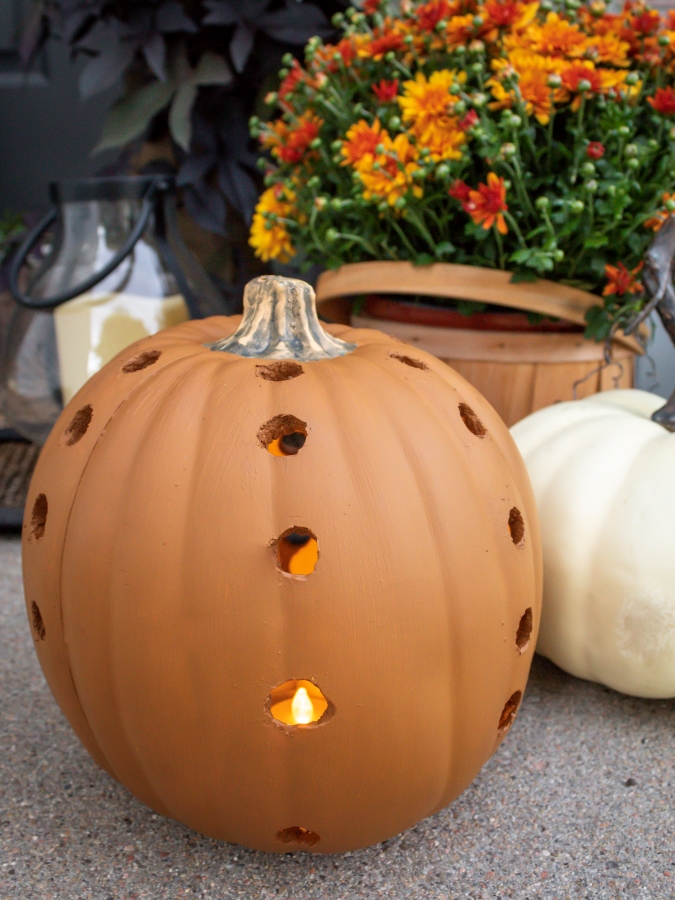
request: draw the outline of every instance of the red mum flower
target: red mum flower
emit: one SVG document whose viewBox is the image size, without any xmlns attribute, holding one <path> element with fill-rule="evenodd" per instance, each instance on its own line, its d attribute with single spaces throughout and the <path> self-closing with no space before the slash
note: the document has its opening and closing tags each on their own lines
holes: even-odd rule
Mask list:
<svg viewBox="0 0 675 900">
<path fill-rule="evenodd" d="M 399 50 L 404 46 L 403 35 L 398 32 L 392 31 L 374 39 L 369 46 L 368 50 L 371 56 L 376 59 L 385 55 L 387 52 Z"/>
<path fill-rule="evenodd" d="M 561 74 L 563 86 L 573 93 L 579 91 L 579 84 L 584 81 L 590 84 L 590 90 L 596 93 L 600 93 L 602 89 L 602 79 L 599 71 L 583 64 L 582 62 L 573 62 L 570 67 Z"/>
<path fill-rule="evenodd" d="M 303 79 L 306 74 L 296 59 L 294 59 L 291 69 L 288 75 L 284 78 L 279 87 L 278 96 L 280 100 L 284 100 L 287 96 L 293 92 L 297 86 Z"/>
<path fill-rule="evenodd" d="M 364 13 L 368 15 L 372 15 L 378 11 L 381 4 L 381 0 L 366 0 L 362 8 Z"/>
<path fill-rule="evenodd" d="M 623 263 L 619 262 L 616 267 L 609 265 L 605 265 L 605 272 L 608 282 L 603 291 L 603 296 L 615 295 L 622 296 L 627 293 L 630 294 L 642 293 L 644 289 L 643 285 L 635 278 L 644 265 L 642 261 L 630 273 Z"/>
<path fill-rule="evenodd" d="M 669 86 L 665 88 L 658 88 L 655 93 L 654 97 L 647 97 L 648 101 L 655 111 L 667 116 L 675 114 L 675 90 Z"/>
<path fill-rule="evenodd" d="M 605 148 L 603 144 L 597 141 L 593 141 L 588 144 L 586 150 L 587 156 L 591 159 L 596 160 L 602 158 L 605 152 Z"/>
<path fill-rule="evenodd" d="M 302 121 L 299 127 L 295 130 L 288 133 L 285 137 L 285 141 L 275 148 L 278 158 L 283 162 L 293 164 L 300 162 L 304 156 L 310 144 L 318 135 L 321 122 L 311 119 Z"/>
<path fill-rule="evenodd" d="M 464 205 L 469 199 L 471 189 L 465 182 L 460 179 L 456 179 L 452 186 L 448 189 L 448 194 L 455 199 L 459 201 Z"/>
<path fill-rule="evenodd" d="M 631 25 L 634 31 L 641 35 L 650 35 L 658 29 L 660 22 L 660 16 L 658 12 L 654 10 L 646 10 L 641 13 L 631 18 Z"/>
<path fill-rule="evenodd" d="M 372 87 L 373 92 L 377 98 L 381 103 L 387 103 L 392 101 L 397 97 L 399 84 L 397 79 L 389 81 L 382 79 L 379 84 L 374 84 Z"/>
<path fill-rule="evenodd" d="M 458 121 L 457 125 L 460 130 L 465 132 L 476 125 L 479 121 L 479 117 L 475 110 L 470 109 L 463 118 Z"/>
<path fill-rule="evenodd" d="M 488 15 L 488 24 L 492 26 L 501 28 L 513 25 L 523 10 L 522 5 L 514 0 L 487 0 L 484 6 L 484 8 Z"/>
<path fill-rule="evenodd" d="M 450 18 L 456 11 L 456 4 L 450 4 L 449 0 L 430 0 L 418 8 L 416 13 L 417 23 L 421 31 L 432 32 L 436 27 L 439 21 Z"/>
<path fill-rule="evenodd" d="M 495 172 L 490 172 L 487 177 L 488 185 L 480 183 L 477 190 L 471 190 L 467 201 L 463 205 L 465 211 L 469 213 L 475 224 L 482 224 L 483 229 L 487 230 L 495 224 L 500 234 L 508 234 L 508 229 L 503 214 L 508 208 L 506 201 L 506 188 L 503 178 L 497 176 Z"/>
</svg>

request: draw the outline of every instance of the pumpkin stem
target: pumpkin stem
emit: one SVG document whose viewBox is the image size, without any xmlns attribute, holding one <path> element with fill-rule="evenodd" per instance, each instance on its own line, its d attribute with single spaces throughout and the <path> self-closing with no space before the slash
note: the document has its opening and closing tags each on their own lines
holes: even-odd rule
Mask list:
<svg viewBox="0 0 675 900">
<path fill-rule="evenodd" d="M 270 275 L 255 278 L 247 284 L 244 294 L 244 313 L 240 326 L 232 336 L 210 345 L 212 350 L 228 352 L 242 356 L 266 359 L 290 359 L 302 361 L 309 361 L 333 358 L 345 355 L 356 349 L 356 344 L 348 343 L 329 335 L 322 327 L 317 316 L 314 290 L 310 285 L 300 280 Z"/>
<path fill-rule="evenodd" d="M 649 307 L 656 309 L 671 340 L 675 346 L 675 290 L 673 286 L 672 270 L 675 253 L 675 217 L 671 216 L 664 223 L 645 255 L 644 281 L 651 297 Z M 674 390 L 666 404 L 654 413 L 651 418 L 669 431 L 675 432 L 675 392 Z"/>
</svg>

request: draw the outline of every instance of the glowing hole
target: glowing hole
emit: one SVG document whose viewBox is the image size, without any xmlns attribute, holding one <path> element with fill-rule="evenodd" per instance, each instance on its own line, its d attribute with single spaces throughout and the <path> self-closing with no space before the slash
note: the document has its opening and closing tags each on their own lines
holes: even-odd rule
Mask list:
<svg viewBox="0 0 675 900">
<path fill-rule="evenodd" d="M 429 369 L 425 363 L 421 361 L 408 356 L 394 353 L 393 352 L 390 356 L 411 367 L 423 370 Z"/>
<path fill-rule="evenodd" d="M 512 724 L 518 710 L 522 697 L 522 692 L 519 690 L 513 693 L 507 701 L 501 714 L 498 726 L 498 733 L 500 736 L 506 734 Z"/>
<path fill-rule="evenodd" d="M 78 442 L 85 434 L 91 422 L 93 414 L 93 409 L 91 405 L 87 404 L 79 410 L 74 416 L 64 434 L 65 441 L 66 445 L 71 446 Z"/>
<path fill-rule="evenodd" d="M 284 843 L 295 843 L 308 846 L 313 846 L 318 843 L 321 839 L 317 833 L 299 826 L 293 826 L 279 831 L 276 836 L 277 840 Z"/>
<path fill-rule="evenodd" d="M 122 373 L 132 373 L 143 369 L 156 363 L 161 355 L 161 351 L 155 350 L 142 352 L 128 361 L 122 368 Z"/>
<path fill-rule="evenodd" d="M 297 454 L 304 446 L 307 436 L 307 424 L 293 415 L 279 415 L 271 419 L 262 426 L 257 436 L 259 445 L 266 448 L 273 455 L 279 457 L 292 456 Z"/>
<path fill-rule="evenodd" d="M 317 723 L 327 721 L 334 714 L 334 708 L 316 685 L 309 681 L 302 679 L 296 679 L 288 681 L 273 689 L 267 701 L 267 709 L 274 720 L 288 726 L 310 726 Z"/>
<path fill-rule="evenodd" d="M 292 361 L 285 360 L 265 365 L 256 365 L 256 374 L 263 379 L 275 382 L 285 381 L 299 376 L 303 374 L 303 367 L 297 363 Z"/>
<path fill-rule="evenodd" d="M 460 416 L 464 424 L 469 431 L 480 438 L 484 437 L 487 431 L 478 417 L 471 408 L 465 403 L 459 403 L 459 410 Z"/>
<path fill-rule="evenodd" d="M 523 546 L 525 529 L 524 521 L 521 513 L 515 506 L 509 512 L 508 526 L 513 543 L 519 547 Z"/>
<path fill-rule="evenodd" d="M 44 640 L 46 636 L 46 631 L 38 605 L 34 602 L 32 602 L 31 607 L 32 626 L 38 640 Z"/>
<path fill-rule="evenodd" d="M 277 544 L 277 560 L 279 568 L 288 575 L 305 576 L 313 573 L 319 557 L 318 541 L 309 529 L 298 527 L 290 529 L 279 537 Z"/>
<path fill-rule="evenodd" d="M 533 617 L 531 608 L 527 608 L 523 614 L 520 620 L 516 636 L 516 645 L 520 653 L 523 653 L 529 644 L 533 625 Z"/>
<path fill-rule="evenodd" d="M 36 498 L 33 507 L 31 518 L 31 534 L 36 540 L 40 540 L 44 535 L 48 510 L 48 503 L 45 493 L 40 493 Z"/>
</svg>

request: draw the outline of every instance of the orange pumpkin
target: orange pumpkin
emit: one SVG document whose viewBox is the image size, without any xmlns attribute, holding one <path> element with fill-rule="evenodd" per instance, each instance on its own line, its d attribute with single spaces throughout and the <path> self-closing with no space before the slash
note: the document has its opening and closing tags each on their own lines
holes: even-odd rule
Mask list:
<svg viewBox="0 0 675 900">
<path fill-rule="evenodd" d="M 344 851 L 383 841 L 446 805 L 470 783 L 510 727 L 526 683 L 540 617 L 541 563 L 536 511 L 524 466 L 506 427 L 483 398 L 443 362 L 376 331 L 318 324 L 312 289 L 300 282 L 269 276 L 248 285 L 245 316 L 188 322 L 138 342 L 97 373 L 68 404 L 43 450 L 30 489 L 23 535 L 26 601 L 38 655 L 51 689 L 79 737 L 97 762 L 151 808 L 208 835 L 264 850 Z"/>
</svg>

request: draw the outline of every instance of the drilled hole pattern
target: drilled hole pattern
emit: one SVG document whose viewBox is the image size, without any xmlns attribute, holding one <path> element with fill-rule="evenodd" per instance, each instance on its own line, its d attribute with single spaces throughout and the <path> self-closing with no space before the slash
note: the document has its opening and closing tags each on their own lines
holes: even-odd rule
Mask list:
<svg viewBox="0 0 675 900">
<path fill-rule="evenodd" d="M 277 841 L 284 843 L 294 843 L 307 846 L 315 846 L 321 839 L 317 833 L 299 826 L 293 826 L 278 831 L 276 837 Z"/>
<path fill-rule="evenodd" d="M 301 527 L 294 527 L 283 533 L 277 540 L 277 560 L 279 568 L 288 575 L 305 576 L 313 572 L 319 557 L 317 537 L 307 528 Z"/>
<path fill-rule="evenodd" d="M 43 536 L 45 531 L 48 509 L 48 502 L 45 493 L 40 493 L 36 498 L 34 502 L 31 518 L 31 534 L 36 540 L 40 540 Z"/>
<path fill-rule="evenodd" d="M 510 729 L 519 707 L 522 697 L 522 691 L 517 690 L 508 699 L 501 714 L 498 726 L 498 735 L 504 735 Z"/>
<path fill-rule="evenodd" d="M 257 437 L 259 445 L 265 448 L 274 456 L 294 456 L 304 447 L 307 435 L 307 424 L 293 415 L 278 415 L 266 422 L 259 431 Z"/>
<path fill-rule="evenodd" d="M 33 601 L 31 605 L 31 617 L 33 630 L 37 639 L 41 641 L 45 640 L 46 634 L 46 630 L 44 624 L 38 605 Z"/>
<path fill-rule="evenodd" d="M 529 644 L 531 636 L 533 624 L 533 618 L 532 609 L 528 607 L 523 614 L 520 620 L 516 636 L 516 645 L 520 653 L 523 653 Z"/>
<path fill-rule="evenodd" d="M 127 373 L 132 373 L 146 368 L 157 362 L 161 355 L 161 351 L 155 350 L 151 350 L 142 352 L 128 361 L 122 368 L 122 372 Z"/>
<path fill-rule="evenodd" d="M 71 446 L 77 443 L 85 434 L 91 422 L 93 414 L 93 409 L 91 405 L 87 404 L 76 412 L 64 434 L 66 445 Z"/>
<path fill-rule="evenodd" d="M 468 430 L 477 437 L 482 438 L 486 435 L 487 431 L 486 429 L 478 417 L 468 404 L 462 402 L 459 405 L 459 411 L 461 419 Z"/>
<path fill-rule="evenodd" d="M 256 374 L 260 377 L 269 381 L 278 382 L 292 379 L 303 374 L 303 369 L 301 365 L 293 361 L 286 360 L 263 365 L 256 365 Z"/>
<path fill-rule="evenodd" d="M 427 370 L 428 366 L 423 362 L 408 356 L 394 353 L 390 354 L 391 358 L 395 359 L 411 367 L 416 368 L 422 370 Z"/>
<path fill-rule="evenodd" d="M 273 689 L 267 699 L 265 705 L 267 711 L 276 724 L 303 729 L 325 724 L 335 714 L 335 707 L 324 695 L 317 685 L 307 679 L 291 679 Z"/>
<path fill-rule="evenodd" d="M 512 541 L 517 547 L 522 547 L 524 543 L 525 527 L 522 515 L 516 507 L 513 507 L 509 512 L 508 526 Z"/>
</svg>

